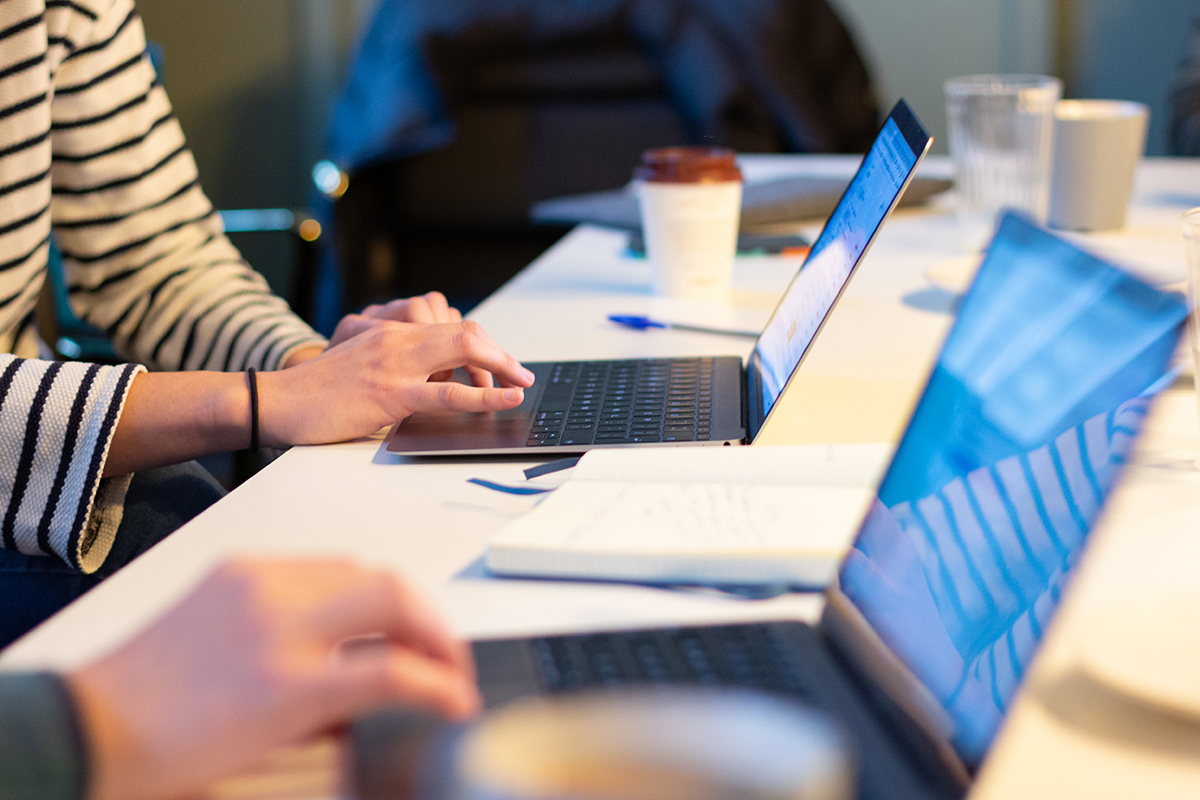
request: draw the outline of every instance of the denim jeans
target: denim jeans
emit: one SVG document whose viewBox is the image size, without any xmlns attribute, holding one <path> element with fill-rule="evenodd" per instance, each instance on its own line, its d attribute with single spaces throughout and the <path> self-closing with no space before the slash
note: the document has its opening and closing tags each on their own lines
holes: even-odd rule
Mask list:
<svg viewBox="0 0 1200 800">
<path fill-rule="evenodd" d="M 222 497 L 226 491 L 203 467 L 194 462 L 143 471 L 134 475 L 126 496 L 124 514 L 111 550 L 100 570 L 90 575 L 82 574 L 55 557 L 28 555 L 0 548 L 0 647 L 5 646 L 121 568 Z"/>
</svg>

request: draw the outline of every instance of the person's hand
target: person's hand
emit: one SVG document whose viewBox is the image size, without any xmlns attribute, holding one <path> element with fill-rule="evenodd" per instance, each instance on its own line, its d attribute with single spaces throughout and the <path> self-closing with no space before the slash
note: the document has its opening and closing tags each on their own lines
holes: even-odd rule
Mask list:
<svg viewBox="0 0 1200 800">
<path fill-rule="evenodd" d="M 437 324 L 400 323 L 382 319 L 315 358 L 285 370 L 258 374 L 260 439 L 267 446 L 328 443 L 368 435 L 417 411 L 441 410 L 462 411 L 497 411 L 515 407 L 524 400 L 523 388 L 533 385 L 534 376 L 500 348 L 475 321 Z M 501 387 L 469 386 L 452 382 L 428 382 L 431 376 L 461 367 L 474 368 L 495 375 Z"/>
<path fill-rule="evenodd" d="M 418 296 L 394 300 L 385 304 L 375 304 L 367 306 L 358 314 L 349 314 L 340 321 L 330 341 L 330 346 L 334 346 L 375 326 L 382 321 L 389 321 L 422 324 L 436 324 L 462 322 L 462 314 L 458 309 L 450 306 L 446 297 L 441 292 L 434 291 Z M 467 366 L 466 370 L 473 386 L 486 388 L 494 385 L 492 375 L 487 371 Z M 429 376 L 432 381 L 450 380 L 453 370 Z"/>
<path fill-rule="evenodd" d="M 375 304 L 367 306 L 360 313 L 347 315 L 340 320 L 329 343 L 329 347 L 335 346 L 376 326 L 381 322 L 387 321 L 422 324 L 437 324 L 462 322 L 462 315 L 459 310 L 449 305 L 446 297 L 440 292 L 434 291 L 419 296 L 394 300 L 385 304 Z M 473 386 L 488 387 L 494 386 L 491 373 L 469 366 L 467 370 Z M 289 360 L 287 366 L 295 366 L 320 354 L 320 350 L 316 348 L 297 352 Z M 451 379 L 452 371 L 431 375 L 430 380 L 442 381 Z"/>
<path fill-rule="evenodd" d="M 179 797 L 258 761 L 273 749 L 340 726 L 362 711 L 383 703 L 400 703 L 459 719 L 475 713 L 480 705 L 469 648 L 452 637 L 424 601 L 393 575 L 340 561 L 244 561 L 222 565 L 185 599 L 128 644 L 67 676 L 91 750 L 91 800 Z M 369 646 L 346 646 L 347 640 L 370 636 Z"/>
</svg>

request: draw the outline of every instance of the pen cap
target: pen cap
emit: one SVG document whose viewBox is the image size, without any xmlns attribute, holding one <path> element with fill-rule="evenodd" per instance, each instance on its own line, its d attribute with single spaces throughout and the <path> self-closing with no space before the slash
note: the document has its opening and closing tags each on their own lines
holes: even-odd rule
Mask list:
<svg viewBox="0 0 1200 800">
<path fill-rule="evenodd" d="M 634 179 L 641 181 L 659 183 L 698 183 L 742 181 L 743 176 L 736 162 L 736 152 L 725 148 L 703 147 L 670 147 L 647 150 L 643 153 L 640 164 L 635 168 Z"/>
</svg>

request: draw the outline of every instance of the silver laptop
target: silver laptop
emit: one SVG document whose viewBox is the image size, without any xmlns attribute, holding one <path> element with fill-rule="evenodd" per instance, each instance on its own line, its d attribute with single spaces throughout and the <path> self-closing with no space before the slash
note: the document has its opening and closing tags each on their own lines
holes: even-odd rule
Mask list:
<svg viewBox="0 0 1200 800">
<path fill-rule="evenodd" d="M 535 374 L 535 383 L 517 409 L 492 413 L 417 413 L 396 425 L 386 446 L 393 453 L 419 456 L 529 453 L 531 449 L 546 449 L 548 455 L 577 453 L 600 447 L 651 445 L 715 444 L 752 442 L 762 428 L 884 222 L 897 203 L 933 141 L 903 99 L 891 111 L 878 136 L 755 344 L 747 367 L 736 357 L 649 359 L 524 364 Z"/>
<path fill-rule="evenodd" d="M 1161 387 L 1187 312 L 1183 297 L 1159 291 L 1014 216 L 1004 218 L 852 548 L 843 561 L 818 626 L 775 622 L 476 642 L 474 646 L 484 701 L 493 706 L 524 695 L 643 683 L 698 683 L 752 687 L 801 699 L 838 719 L 857 751 L 860 797 L 923 798 L 961 796 L 989 749 L 1081 556 L 1087 537 L 1131 450 L 1154 391 Z M 796 527 L 803 526 L 804 510 L 797 508 Z"/>
</svg>

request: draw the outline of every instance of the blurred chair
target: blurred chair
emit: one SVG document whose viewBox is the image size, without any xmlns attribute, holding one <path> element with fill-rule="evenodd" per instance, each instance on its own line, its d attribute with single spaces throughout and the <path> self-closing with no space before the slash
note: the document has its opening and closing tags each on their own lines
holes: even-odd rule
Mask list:
<svg viewBox="0 0 1200 800">
<path fill-rule="evenodd" d="M 244 209 L 219 211 L 227 236 L 252 265 L 256 252 L 285 249 L 289 256 L 285 261 L 290 267 L 276 274 L 264 274 L 273 291 L 288 301 L 298 315 L 310 322 L 318 258 L 318 242 L 322 234 L 322 225 L 306 212 L 274 208 L 270 209 Z M 52 239 L 49 252 L 47 277 L 38 306 L 39 333 L 56 357 L 98 363 L 116 363 L 120 360 L 107 333 L 79 319 L 71 307 L 61 256 Z M 166 79 L 165 51 L 157 42 L 149 41 L 145 51 L 154 68 L 158 81 L 165 85 Z"/>
<path fill-rule="evenodd" d="M 528 218 L 530 204 L 549 197 L 616 187 L 626 183 L 645 148 L 681 143 L 718 144 L 753 152 L 851 152 L 866 149 L 877 130 L 878 109 L 867 71 L 845 27 L 824 0 L 593 0 L 583 3 L 554 0 L 383 0 L 358 52 L 331 127 L 329 155 L 344 177 L 329 183 L 338 197 L 327 217 L 336 227 L 322 266 L 316 320 L 325 331 L 345 312 L 376 300 L 441 288 L 463 307 L 478 302 L 554 242 L 567 229 L 534 225 Z"/>
</svg>

